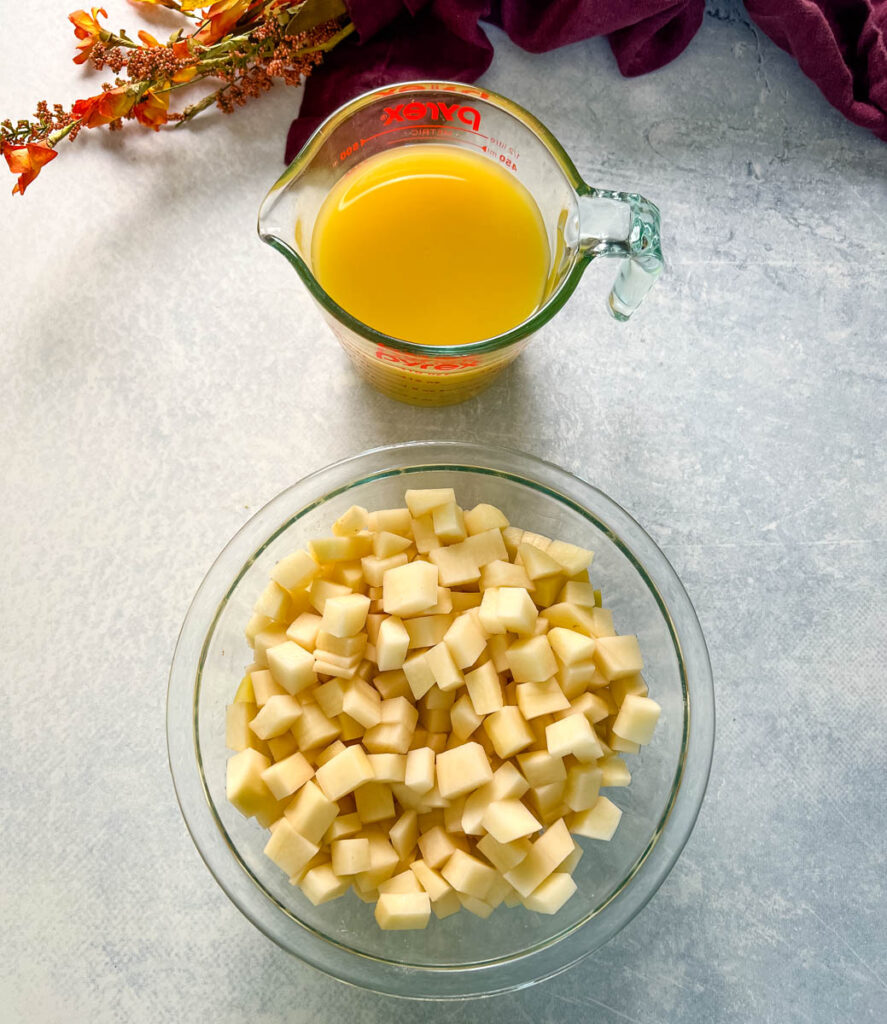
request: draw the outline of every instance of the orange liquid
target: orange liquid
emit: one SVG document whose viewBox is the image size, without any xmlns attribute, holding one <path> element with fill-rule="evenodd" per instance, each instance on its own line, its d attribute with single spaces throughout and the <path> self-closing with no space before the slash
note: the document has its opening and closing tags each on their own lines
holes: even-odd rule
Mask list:
<svg viewBox="0 0 887 1024">
<path fill-rule="evenodd" d="M 381 332 L 401 340 L 430 345 L 459 345 L 503 334 L 529 317 L 541 303 L 549 266 L 549 249 L 542 217 L 531 195 L 512 173 L 486 157 L 451 145 L 417 144 L 378 154 L 355 167 L 334 186 L 322 205 L 312 235 L 312 270 L 325 291 L 352 316 Z"/>
</svg>

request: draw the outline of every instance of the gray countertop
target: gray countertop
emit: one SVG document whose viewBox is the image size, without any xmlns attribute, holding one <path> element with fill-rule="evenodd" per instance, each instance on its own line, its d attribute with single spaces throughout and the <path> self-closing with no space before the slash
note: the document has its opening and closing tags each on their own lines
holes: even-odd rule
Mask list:
<svg viewBox="0 0 887 1024">
<path fill-rule="evenodd" d="M 617 326 L 603 310 L 613 265 L 592 268 L 568 306 L 486 395 L 442 411 L 397 406 L 356 379 L 292 271 L 253 233 L 258 200 L 281 169 L 282 142 L 297 96 L 282 89 L 228 120 L 212 114 L 188 133 L 90 133 L 47 168 L 24 199 L 2 200 L 4 257 L 0 392 L 0 534 L 5 548 L 0 624 L 5 675 L 2 768 L 0 1019 L 13 1022 L 354 1021 L 623 1022 L 879 1022 L 887 1019 L 885 743 L 885 261 L 887 148 L 834 112 L 789 58 L 723 3 L 680 59 L 654 75 L 624 81 L 602 39 L 539 56 L 520 52 L 495 30 L 496 59 L 484 82 L 529 107 L 554 131 L 593 184 L 643 192 L 661 206 L 670 269 L 631 325 Z M 304 473 L 372 445 L 426 437 L 501 442 L 555 461 L 607 491 L 644 525 L 672 561 L 694 601 L 710 646 L 720 716 L 711 784 L 696 829 L 676 867 L 649 906 L 604 949 L 558 979 L 482 1004 L 417 1005 L 351 990 L 286 956 L 237 913 L 203 866 L 181 821 L 167 769 L 164 730 L 165 677 L 186 606 L 217 552 L 254 510 Z M 92 92 L 73 64 L 66 7 L 44 0 L 17 9 L 4 26 L 3 107 L 18 115 L 47 93 L 50 100 Z M 111 23 L 135 20 L 118 2 Z"/>
</svg>

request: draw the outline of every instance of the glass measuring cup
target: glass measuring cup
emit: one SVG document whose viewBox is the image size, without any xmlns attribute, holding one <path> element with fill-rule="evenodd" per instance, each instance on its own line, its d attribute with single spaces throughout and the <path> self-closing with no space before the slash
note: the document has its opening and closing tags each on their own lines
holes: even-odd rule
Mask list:
<svg viewBox="0 0 887 1024">
<path fill-rule="evenodd" d="M 449 405 L 476 395 L 525 348 L 531 336 L 565 304 L 592 259 L 617 256 L 622 262 L 607 304 L 615 320 L 629 319 L 663 269 L 658 208 L 640 195 L 593 188 L 585 183 L 557 140 L 534 116 L 510 100 L 485 89 L 451 82 L 419 81 L 385 87 L 364 94 L 338 109 L 320 126 L 264 199 L 257 218 L 260 237 L 289 260 L 318 304 L 323 315 L 362 376 L 388 396 L 415 405 Z M 545 224 L 551 259 L 542 301 L 530 317 L 501 335 L 451 347 L 424 345 L 389 337 L 352 316 L 326 293 L 312 272 L 310 252 L 314 225 L 324 199 L 336 182 L 362 160 L 391 148 L 425 143 L 459 146 L 484 155 L 516 175 L 535 200 Z M 433 282 L 434 287 L 446 287 L 446 282 Z"/>
</svg>

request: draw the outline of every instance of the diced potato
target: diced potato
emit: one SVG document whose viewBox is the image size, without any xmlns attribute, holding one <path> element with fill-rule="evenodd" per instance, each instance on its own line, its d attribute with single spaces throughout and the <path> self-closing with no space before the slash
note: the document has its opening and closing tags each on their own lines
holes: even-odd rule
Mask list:
<svg viewBox="0 0 887 1024">
<path fill-rule="evenodd" d="M 502 691 L 499 677 L 492 662 L 486 662 L 476 669 L 465 674 L 465 682 L 469 696 L 477 716 L 484 716 L 499 710 L 503 707 Z"/>
<path fill-rule="evenodd" d="M 629 785 L 631 781 L 631 776 L 627 765 L 620 757 L 611 755 L 603 758 L 597 763 L 602 773 L 601 787 L 624 787 Z"/>
<path fill-rule="evenodd" d="M 417 551 L 420 555 L 425 555 L 440 547 L 441 543 L 434 532 L 432 515 L 430 513 L 416 518 L 411 521 L 411 531 Z"/>
<path fill-rule="evenodd" d="M 452 606 L 451 610 L 457 614 L 479 606 L 483 597 L 479 592 L 469 591 L 460 591 L 454 590 L 449 592 Z"/>
<path fill-rule="evenodd" d="M 444 636 L 444 642 L 448 647 L 454 662 L 459 669 L 464 669 L 474 664 L 483 652 L 486 644 L 486 639 L 474 616 L 469 612 L 463 612 L 453 622 Z"/>
<path fill-rule="evenodd" d="M 548 577 L 557 576 L 563 572 L 563 567 L 542 549 L 523 540 L 518 547 L 518 560 L 525 570 L 530 579 L 534 581 Z"/>
<path fill-rule="evenodd" d="M 370 512 L 368 516 L 368 529 L 379 532 L 387 531 L 398 534 L 408 535 L 410 531 L 411 514 L 407 508 L 396 508 Z"/>
<path fill-rule="evenodd" d="M 284 818 L 277 824 L 263 851 L 274 863 L 290 876 L 297 875 L 318 852 L 319 846 L 311 841 L 296 829 Z"/>
<path fill-rule="evenodd" d="M 514 868 L 505 874 L 506 880 L 526 899 L 572 852 L 575 845 L 563 820 L 559 818 L 533 843 L 529 854 Z"/>
<path fill-rule="evenodd" d="M 536 607 L 526 589 L 518 587 L 502 586 L 499 590 L 499 596 L 497 606 L 497 614 L 500 621 L 505 628 L 511 632 L 526 636 L 532 633 L 535 625 L 538 614 Z"/>
<path fill-rule="evenodd" d="M 462 908 L 459 895 L 455 891 L 450 888 L 448 892 L 436 901 L 432 901 L 431 906 L 432 911 L 439 920 L 445 919 L 453 914 L 458 913 Z"/>
<path fill-rule="evenodd" d="M 362 594 L 349 594 L 328 599 L 325 603 L 322 618 L 322 629 L 340 638 L 355 637 L 364 627 L 369 609 L 370 599 Z"/>
<path fill-rule="evenodd" d="M 516 698 L 518 706 L 525 719 L 530 720 L 539 716 L 565 710 L 571 706 L 555 678 L 540 682 L 529 682 L 516 685 Z"/>
<path fill-rule="evenodd" d="M 356 812 L 345 814 L 340 813 L 329 826 L 322 839 L 323 843 L 331 844 L 340 839 L 350 837 L 362 830 L 363 824 Z M 339 801 L 340 812 L 345 801 Z"/>
<path fill-rule="evenodd" d="M 407 752 L 404 779 L 404 785 L 421 795 L 428 792 L 434 786 L 435 778 L 435 752 L 427 747 L 420 747 Z"/>
<path fill-rule="evenodd" d="M 554 914 L 559 911 L 577 890 L 577 885 L 569 873 L 563 872 L 555 872 L 550 875 L 528 896 L 524 897 L 522 902 L 526 909 L 549 915 Z"/>
<path fill-rule="evenodd" d="M 313 905 L 317 906 L 340 897 L 348 890 L 349 880 L 339 878 L 335 873 L 328 862 L 311 868 L 304 875 L 299 883 L 301 890 Z"/>
<path fill-rule="evenodd" d="M 495 880 L 496 870 L 477 858 L 456 848 L 440 870 L 441 875 L 458 892 L 481 899 L 486 895 Z"/>
<path fill-rule="evenodd" d="M 553 755 L 562 757 L 571 754 L 584 763 L 593 763 L 604 754 L 594 730 L 585 716 L 579 713 L 574 713 L 546 727 L 547 750 Z"/>
<path fill-rule="evenodd" d="M 469 535 L 475 535 L 493 529 L 502 530 L 510 525 L 506 517 L 496 506 L 482 503 L 464 513 L 465 524 Z"/>
<path fill-rule="evenodd" d="M 435 677 L 430 666 L 428 657 L 425 652 L 412 654 L 403 664 L 403 670 L 414 698 L 418 700 L 426 694 L 435 684 Z"/>
<path fill-rule="evenodd" d="M 438 576 L 437 567 L 429 563 L 418 561 L 385 571 L 383 578 L 383 607 L 386 614 L 402 616 L 420 612 L 435 605 L 437 600 Z"/>
<path fill-rule="evenodd" d="M 519 528 L 509 526 L 502 529 L 503 540 L 506 546 L 507 554 L 510 559 L 514 559 L 518 553 L 518 548 L 525 531 Z"/>
<path fill-rule="evenodd" d="M 589 615 L 591 635 L 597 638 L 615 636 L 616 634 L 613 624 L 613 619 L 612 612 L 608 609 L 600 607 L 596 607 L 589 611 Z"/>
<path fill-rule="evenodd" d="M 288 639 L 283 628 L 272 624 L 272 626 L 255 635 L 254 642 L 254 662 L 257 667 L 268 668 L 267 652 L 270 648 L 283 643 Z"/>
<path fill-rule="evenodd" d="M 232 750 L 239 751 L 256 746 L 260 742 L 253 732 L 249 728 L 250 723 L 257 713 L 257 704 L 241 702 L 229 705 L 226 709 L 226 747 Z"/>
<path fill-rule="evenodd" d="M 287 694 L 270 697 L 250 723 L 250 728 L 260 739 L 267 740 L 288 731 L 303 714 L 303 708 L 296 698 Z"/>
<path fill-rule="evenodd" d="M 440 488 L 436 489 L 408 489 L 405 494 L 406 504 L 413 518 L 417 518 L 430 513 L 441 506 L 451 503 L 455 504 L 455 491 L 451 488 Z"/>
<path fill-rule="evenodd" d="M 431 903 L 427 892 L 419 893 L 380 893 L 374 912 L 377 923 L 384 930 L 408 930 L 423 929 L 427 926 L 431 910 Z"/>
<path fill-rule="evenodd" d="M 289 592 L 272 580 L 259 597 L 254 608 L 256 612 L 278 622 L 289 621 L 292 602 Z"/>
<path fill-rule="evenodd" d="M 595 647 L 594 659 L 599 671 L 609 681 L 616 680 L 642 672 L 643 662 L 636 636 L 630 635 L 622 636 L 604 636 L 597 639 Z"/>
<path fill-rule="evenodd" d="M 569 827 L 571 832 L 589 838 L 605 841 L 611 840 L 617 829 L 622 816 L 622 811 L 606 797 L 600 796 L 590 809 L 574 813 L 569 820 Z"/>
<path fill-rule="evenodd" d="M 350 587 L 321 578 L 317 578 L 313 581 L 309 590 L 310 603 L 317 613 L 322 615 L 327 600 L 332 597 L 345 596 L 352 593 Z"/>
<path fill-rule="evenodd" d="M 519 799 L 507 799 L 490 802 L 484 813 L 482 823 L 487 832 L 502 845 L 531 835 L 543 827 Z"/>
<path fill-rule="evenodd" d="M 455 893 L 462 908 L 476 916 L 485 919 L 493 913 L 493 906 L 485 901 L 463 893 Z"/>
<path fill-rule="evenodd" d="M 440 541 L 445 544 L 454 544 L 464 540 L 467 535 L 464 520 L 463 510 L 454 501 L 435 507 L 432 512 L 432 522 L 435 533 Z"/>
<path fill-rule="evenodd" d="M 440 691 L 450 692 L 461 686 L 464 681 L 462 673 L 455 662 L 449 648 L 442 640 L 425 653 L 426 661 L 435 682 Z"/>
<path fill-rule="evenodd" d="M 438 825 L 418 836 L 418 845 L 424 860 L 429 866 L 435 869 L 441 868 L 450 858 L 457 848 L 452 838 L 442 827 Z"/>
<path fill-rule="evenodd" d="M 365 532 L 347 536 L 319 538 L 309 541 L 309 550 L 314 559 L 321 564 L 344 561 L 352 561 L 367 556 L 372 549 L 372 535 Z"/>
<path fill-rule="evenodd" d="M 558 602 L 558 596 L 562 588 L 564 580 L 563 574 L 538 579 L 534 581 L 534 588 L 532 592 L 534 603 L 541 608 L 546 608 Z M 537 622 L 537 630 L 539 627 L 539 622 Z"/>
<path fill-rule="evenodd" d="M 294 730 L 300 750 L 304 752 L 326 745 L 332 742 L 339 736 L 340 728 L 338 724 L 326 716 L 317 704 L 306 704 L 302 703 L 302 715 L 297 719 Z"/>
<path fill-rule="evenodd" d="M 291 795 L 310 779 L 314 776 L 315 772 L 302 753 L 298 751 L 265 769 L 262 773 L 262 778 L 276 799 L 281 800 Z"/>
<path fill-rule="evenodd" d="M 407 618 L 404 623 L 409 639 L 409 649 L 415 649 L 432 647 L 441 642 L 455 616 L 451 614 L 441 614 Z"/>
<path fill-rule="evenodd" d="M 385 573 L 392 569 L 402 567 L 408 564 L 409 558 L 405 551 L 383 558 L 372 556 L 366 556 L 361 559 L 361 566 L 365 580 L 370 588 L 381 588 L 383 583 Z M 376 596 L 371 592 L 368 596 L 373 600 Z M 377 610 L 371 605 L 371 611 Z"/>
<path fill-rule="evenodd" d="M 373 766 L 361 745 L 352 745 L 345 748 L 316 770 L 316 781 L 328 799 L 335 801 L 361 787 L 364 783 L 375 780 Z"/>
<path fill-rule="evenodd" d="M 274 799 L 261 774 L 270 766 L 270 759 L 252 748 L 246 748 L 228 759 L 226 769 L 226 795 L 229 802 L 245 817 L 252 817 L 269 805 Z"/>
<path fill-rule="evenodd" d="M 267 649 L 267 657 L 270 670 L 276 682 L 292 695 L 296 694 L 318 682 L 314 669 L 314 656 L 291 639 Z"/>
<path fill-rule="evenodd" d="M 518 865 L 529 853 L 532 848 L 529 840 L 525 838 L 518 839 L 509 843 L 499 843 L 492 835 L 486 834 L 477 843 L 477 850 L 489 860 L 492 865 L 499 871 L 504 874 Z"/>
<path fill-rule="evenodd" d="M 457 737 L 460 742 L 465 741 L 479 726 L 483 719 L 476 712 L 468 694 L 463 694 L 455 703 L 450 711 L 450 719 L 453 736 Z"/>
<path fill-rule="evenodd" d="M 399 893 L 421 892 L 425 891 L 414 874 L 408 869 L 405 870 L 380 883 L 378 887 L 379 894 L 400 892 Z"/>
<path fill-rule="evenodd" d="M 400 860 L 406 860 L 412 853 L 417 844 L 418 836 L 418 817 L 415 810 L 406 809 L 391 828 L 389 834 L 390 841 Z"/>
<path fill-rule="evenodd" d="M 569 768 L 563 796 L 564 803 L 574 812 L 582 811 L 593 807 L 598 798 L 603 772 L 595 765 L 576 764 Z"/>
<path fill-rule="evenodd" d="M 506 706 L 483 719 L 483 726 L 493 745 L 497 755 L 502 758 L 511 757 L 533 744 L 535 738 L 518 707 Z"/>
<path fill-rule="evenodd" d="M 504 560 L 494 560 L 484 566 L 481 570 L 480 586 L 483 591 L 491 588 L 508 587 L 531 591 L 535 587 L 522 566 L 512 564 Z"/>
<path fill-rule="evenodd" d="M 561 602 L 571 603 L 590 611 L 596 606 L 595 597 L 595 590 L 589 582 L 579 582 L 575 580 L 569 580 L 564 586 L 559 596 Z"/>
<path fill-rule="evenodd" d="M 389 616 L 380 624 L 376 646 L 378 667 L 380 671 L 389 671 L 402 667 L 409 647 L 410 638 L 402 620 L 396 616 Z"/>
<path fill-rule="evenodd" d="M 612 727 L 613 732 L 623 739 L 642 745 L 649 743 L 652 737 L 662 709 L 659 704 L 647 697 L 627 693 Z"/>
<path fill-rule="evenodd" d="M 436 768 L 437 784 L 442 796 L 448 799 L 457 797 L 467 793 L 491 780 L 492 772 L 488 758 L 480 744 L 473 742 L 467 742 L 437 755 L 436 760 Z"/>
<path fill-rule="evenodd" d="M 567 777 L 567 771 L 562 757 L 552 755 L 546 750 L 535 750 L 517 755 L 518 765 L 530 787 L 542 786 L 552 783 L 565 781 Z"/>
<path fill-rule="evenodd" d="M 283 695 L 287 692 L 279 684 L 275 682 L 269 669 L 259 669 L 250 673 L 250 678 L 253 686 L 256 705 L 262 707 L 272 695 Z"/>
<path fill-rule="evenodd" d="M 255 647 L 255 639 L 258 634 L 267 629 L 273 627 L 273 620 L 266 616 L 254 612 L 247 623 L 244 633 L 250 647 Z"/>
<path fill-rule="evenodd" d="M 553 650 L 562 665 L 570 666 L 591 661 L 595 648 L 595 641 L 579 632 L 560 626 L 555 626 L 548 632 L 548 639 Z"/>
<path fill-rule="evenodd" d="M 507 554 L 500 529 L 491 529 L 473 535 L 467 538 L 460 546 L 466 554 L 470 556 L 477 565 L 482 568 L 494 562 L 506 562 Z"/>
<path fill-rule="evenodd" d="M 319 565 L 306 550 L 298 550 L 277 563 L 270 573 L 271 579 L 284 589 L 290 591 L 306 587 L 322 571 Z"/>
<path fill-rule="evenodd" d="M 381 723 L 381 698 L 377 690 L 365 681 L 360 679 L 353 679 L 346 688 L 343 699 L 343 711 L 366 729 Z"/>
<path fill-rule="evenodd" d="M 356 790 L 355 797 L 358 815 L 365 824 L 370 824 L 395 817 L 395 810 L 393 796 L 390 786 L 373 780 L 365 783 Z"/>
<path fill-rule="evenodd" d="M 484 591 L 478 614 L 480 623 L 486 633 L 491 636 L 505 634 L 506 630 L 498 616 L 498 588 L 492 587 Z"/>
<path fill-rule="evenodd" d="M 353 505 L 333 523 L 332 532 L 335 536 L 349 536 L 369 529 L 369 515 L 366 509 L 360 506 Z"/>
<path fill-rule="evenodd" d="M 481 569 L 469 552 L 464 549 L 463 545 L 459 544 L 435 549 L 429 552 L 429 559 L 438 568 L 440 585 L 446 587 L 453 587 L 473 583 L 481 579 Z"/>
<path fill-rule="evenodd" d="M 289 640 L 294 642 L 307 651 L 313 653 L 316 645 L 316 640 L 322 619 L 319 615 L 308 612 L 304 612 L 295 618 L 286 631 L 286 635 Z"/>
<path fill-rule="evenodd" d="M 421 858 L 410 863 L 410 868 L 421 887 L 428 894 L 432 904 L 448 895 L 453 889 L 438 871 L 432 868 Z"/>
<path fill-rule="evenodd" d="M 547 548 L 547 553 L 562 566 L 568 576 L 573 577 L 589 567 L 593 558 L 593 552 L 567 542 L 556 540 L 551 542 Z"/>
<path fill-rule="evenodd" d="M 373 684 L 379 691 L 384 700 L 400 697 L 407 697 L 410 693 L 409 685 L 402 670 L 392 670 L 374 674 L 372 678 Z"/>
<path fill-rule="evenodd" d="M 319 843 L 326 831 L 338 814 L 338 808 L 335 802 L 328 800 L 314 780 L 308 780 L 298 791 L 292 801 L 285 810 L 285 817 L 291 826 L 313 843 Z"/>
<path fill-rule="evenodd" d="M 553 677 L 557 671 L 557 664 L 547 637 L 540 635 L 517 640 L 507 648 L 505 656 L 514 680 L 518 683 L 535 682 L 542 682 Z"/>
</svg>

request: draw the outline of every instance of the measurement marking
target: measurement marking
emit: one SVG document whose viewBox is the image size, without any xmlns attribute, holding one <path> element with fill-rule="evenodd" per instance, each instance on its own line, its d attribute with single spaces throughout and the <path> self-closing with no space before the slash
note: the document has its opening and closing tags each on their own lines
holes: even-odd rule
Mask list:
<svg viewBox="0 0 887 1024">
<path fill-rule="evenodd" d="M 416 123 L 409 125 L 404 125 L 378 132 L 366 138 L 361 138 L 360 142 L 361 146 L 374 139 L 394 132 L 411 130 L 417 128 L 425 128 L 441 130 L 458 130 L 470 133 L 484 139 L 489 137 L 472 129 L 449 123 L 443 125 L 439 124 L 422 124 Z"/>
</svg>

